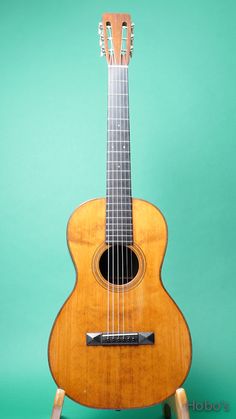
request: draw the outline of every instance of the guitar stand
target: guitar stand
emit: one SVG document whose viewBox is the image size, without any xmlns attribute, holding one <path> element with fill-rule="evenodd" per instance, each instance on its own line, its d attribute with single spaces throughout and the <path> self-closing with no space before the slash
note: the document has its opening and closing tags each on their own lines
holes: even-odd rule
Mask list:
<svg viewBox="0 0 236 419">
<path fill-rule="evenodd" d="M 189 419 L 190 417 L 189 415 L 188 402 L 185 390 L 183 388 L 179 388 L 171 397 L 164 401 L 162 405 L 163 407 L 163 417 L 166 419 L 170 419 L 173 417 L 172 414 L 173 412 L 177 419 Z M 64 401 L 65 393 L 63 389 L 58 388 L 56 392 L 51 419 L 60 419 Z"/>
</svg>

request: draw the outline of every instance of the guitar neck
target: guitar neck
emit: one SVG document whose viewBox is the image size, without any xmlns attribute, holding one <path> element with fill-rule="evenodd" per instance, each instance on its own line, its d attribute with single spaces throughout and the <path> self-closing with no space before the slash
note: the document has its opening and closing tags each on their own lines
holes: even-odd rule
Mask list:
<svg viewBox="0 0 236 419">
<path fill-rule="evenodd" d="M 107 156 L 107 172 L 106 195 L 106 243 L 117 243 L 132 244 L 133 240 L 132 215 L 131 173 L 130 152 L 130 134 L 129 111 L 128 74 L 128 65 L 108 65 L 108 115 Z"/>
</svg>

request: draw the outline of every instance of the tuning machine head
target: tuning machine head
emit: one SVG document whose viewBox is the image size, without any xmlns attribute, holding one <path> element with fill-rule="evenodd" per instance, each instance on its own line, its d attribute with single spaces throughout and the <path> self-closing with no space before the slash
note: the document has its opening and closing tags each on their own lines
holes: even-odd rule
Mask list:
<svg viewBox="0 0 236 419">
<path fill-rule="evenodd" d="M 132 23 L 131 26 L 131 30 L 130 45 L 130 55 L 132 58 L 133 52 L 134 36 L 134 23 Z"/>
<path fill-rule="evenodd" d="M 100 22 L 98 26 L 99 42 L 100 46 L 101 56 L 105 56 L 107 61 L 108 65 L 128 65 L 132 54 L 133 48 L 133 38 L 134 24 L 131 24 L 131 17 L 127 14 L 105 13 L 102 18 L 102 22 Z"/>
<path fill-rule="evenodd" d="M 102 22 L 99 22 L 98 27 L 99 40 L 100 50 L 101 51 L 100 54 L 102 56 L 106 55 L 105 54 L 104 36 L 104 34 L 103 26 Z"/>
</svg>

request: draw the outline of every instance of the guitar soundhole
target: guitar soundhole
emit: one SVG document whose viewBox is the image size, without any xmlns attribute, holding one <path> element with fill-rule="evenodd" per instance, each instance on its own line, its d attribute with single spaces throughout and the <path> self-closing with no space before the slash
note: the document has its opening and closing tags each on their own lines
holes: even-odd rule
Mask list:
<svg viewBox="0 0 236 419">
<path fill-rule="evenodd" d="M 139 266 L 138 258 L 134 251 L 127 246 L 119 244 L 117 245 L 113 245 L 106 249 L 100 258 L 99 265 L 100 271 L 104 279 L 115 285 L 124 285 L 128 283 L 134 279 L 138 272 Z"/>
</svg>

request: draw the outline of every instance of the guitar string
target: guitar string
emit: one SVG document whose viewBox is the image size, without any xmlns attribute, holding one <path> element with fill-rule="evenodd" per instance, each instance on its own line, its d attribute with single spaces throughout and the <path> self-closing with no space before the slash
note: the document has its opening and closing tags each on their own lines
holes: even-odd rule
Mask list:
<svg viewBox="0 0 236 419">
<path fill-rule="evenodd" d="M 114 333 L 114 295 L 112 285 L 110 287 L 110 280 L 113 285 L 114 266 L 114 253 L 113 249 L 114 245 L 113 230 L 113 189 L 107 189 L 108 201 L 110 200 L 111 204 L 111 214 L 110 216 L 110 211 L 106 214 L 108 222 L 108 282 L 108 325 L 109 323 L 108 330 L 108 334 L 110 334 L 110 321 L 111 323 L 112 332 Z M 112 78 L 111 67 L 108 67 L 108 95 L 111 93 L 112 85 Z M 108 149 L 109 150 L 108 157 L 108 161 L 110 161 L 112 154 L 113 146 L 113 142 L 108 142 Z M 109 181 L 110 171 L 107 171 L 107 187 L 111 183 L 112 186 L 114 184 Z M 110 310 L 110 292 L 112 292 L 112 306 L 112 310 Z M 111 28 L 107 26 L 108 35 L 111 40 Z M 109 130 L 108 135 L 108 140 L 112 139 L 112 135 Z M 111 115 L 112 111 L 110 107 L 108 110 L 108 115 Z M 111 270 L 110 267 L 110 251 L 111 253 Z M 108 103 L 109 107 L 110 96 L 108 96 Z M 109 163 L 107 163 L 107 169 L 109 169 Z M 110 233 L 110 221 L 112 229 Z M 108 122 L 108 130 L 109 126 L 110 122 Z M 112 54 L 111 56 L 111 62 L 112 60 Z M 110 210 L 110 206 L 107 207 Z"/>
<path fill-rule="evenodd" d="M 118 170 L 118 174 L 117 178 L 118 178 L 117 184 L 119 193 L 117 208 L 117 239 L 118 259 L 117 263 L 120 268 L 120 255 L 121 257 L 121 273 L 119 268 L 118 283 L 117 295 L 118 305 L 118 311 L 117 315 L 118 321 L 118 333 L 120 333 L 120 276 L 122 285 L 123 279 L 122 272 L 123 268 L 122 264 L 123 260 L 122 254 L 123 250 L 123 225 L 122 196 L 123 186 L 122 188 L 123 169 L 122 154 L 120 149 L 121 143 L 121 137 L 122 133 L 121 128 L 121 114 L 122 110 L 121 105 L 121 94 L 120 96 L 121 90 L 120 74 L 122 71 L 122 67 L 116 67 L 115 73 L 116 85 L 116 105 L 117 125 L 116 129 L 117 131 L 116 144 L 118 151 L 118 157 L 117 161 L 119 162 L 117 165 Z M 119 254 L 121 249 L 121 255 Z M 121 246 L 119 245 L 121 241 Z M 122 46 L 122 39 L 121 44 Z"/>
<path fill-rule="evenodd" d="M 130 198 L 130 208 L 129 206 L 130 211 L 130 215 L 132 218 L 131 217 L 130 222 L 132 229 L 132 238 L 130 256 L 131 261 L 130 266 L 130 274 L 132 279 L 131 280 L 133 279 L 133 254 L 132 247 L 134 243 L 133 232 L 133 206 L 131 190 L 132 185 L 131 184 L 131 152 L 130 133 L 130 125 L 129 106 L 129 93 L 128 88 L 129 90 L 128 77 L 128 66 L 126 70 L 127 88 L 127 103 L 128 109 L 127 107 L 128 117 L 127 115 L 129 126 L 129 133 L 128 131 L 129 137 L 129 174 L 130 174 L 129 178 Z M 132 314 L 133 310 L 132 311 L 133 304 L 133 295 L 131 292 L 131 309 L 130 311 Z M 131 318 L 131 328 L 133 325 L 133 315 Z"/>
<path fill-rule="evenodd" d="M 111 333 L 110 332 L 110 233 L 109 229 L 110 217 L 110 213 L 108 210 L 106 213 L 106 222 L 107 236 L 108 248 L 107 252 L 108 256 L 107 260 L 108 272 L 107 297 L 107 334 Z M 109 131 L 108 132 L 107 137 L 108 144 L 107 142 L 107 198 L 106 200 L 108 204 L 109 201 L 109 191 L 108 187 L 109 183 L 109 174 L 108 170 L 109 164 L 108 162 L 110 158 L 110 151 L 109 146 L 110 148 L 109 135 Z M 108 67 L 108 95 L 109 95 L 109 93 L 110 87 L 109 89 L 110 81 L 110 72 Z M 108 129 L 109 130 L 109 125 L 110 123 L 108 119 L 107 125 Z M 110 206 L 108 205 L 107 205 L 105 209 L 109 210 Z M 108 107 L 109 105 L 109 96 L 108 96 L 107 103 L 108 101 Z M 108 116 L 109 114 L 109 108 L 108 109 Z"/>
<path fill-rule="evenodd" d="M 126 230 L 126 284 L 128 284 L 129 276 L 129 249 L 128 244 L 129 242 L 128 233 Z M 125 70 L 124 78 L 125 82 L 124 83 L 124 90 L 127 95 L 128 95 L 128 83 L 126 71 Z M 128 144 L 128 159 L 130 162 L 130 142 L 126 143 Z M 130 299 L 128 297 L 127 302 L 127 311 L 129 312 Z M 127 324 L 129 317 L 127 314 L 126 326 L 127 330 L 128 333 L 129 329 L 129 324 Z M 127 121 L 128 131 L 129 129 L 129 122 L 128 117 L 128 113 L 126 110 L 126 116 L 128 123 Z M 129 205 L 130 203 L 130 196 L 128 200 L 129 201 Z M 129 139 L 129 131 L 128 133 L 128 141 Z M 129 180 L 129 176 L 127 176 L 128 179 L 126 180 Z M 130 205 L 128 206 L 130 209 Z M 128 228 L 125 229 L 128 230 Z M 128 172 L 127 175 L 129 174 Z"/>
<path fill-rule="evenodd" d="M 112 261 L 113 265 L 112 274 L 112 315 L 113 321 L 112 332 L 114 335 L 115 327 L 115 294 L 114 290 L 115 280 L 115 259 L 114 261 L 115 255 L 114 256 L 115 250 L 115 231 L 114 227 L 115 225 L 114 218 L 112 218 L 112 236 L 113 238 L 112 243 L 113 241 L 112 248 Z M 111 62 L 112 60 L 114 65 L 115 63 L 115 58 L 113 42 L 111 30 L 110 28 L 111 49 L 112 54 L 111 57 Z M 114 181 L 111 182 L 112 186 L 112 198 L 114 197 L 115 193 L 115 188 L 113 191 L 114 185 Z M 113 92 L 114 86 L 114 84 L 113 77 L 110 78 L 112 79 L 111 86 L 111 92 Z M 111 134 L 112 138 L 112 139 L 113 151 L 114 149 L 114 141 L 113 134 Z M 114 117 L 114 108 L 110 108 L 111 110 L 112 117 Z M 115 212 L 112 204 L 112 217 L 114 217 Z M 112 155 L 112 160 L 114 160 L 114 152 Z M 112 66 L 111 68 L 111 76 L 112 74 Z M 111 172 L 114 173 L 115 176 L 115 172 Z M 113 179 L 113 174 L 112 177 Z"/>
<path fill-rule="evenodd" d="M 125 314 L 124 312 L 125 308 L 125 304 L 124 297 L 125 299 L 124 286 L 124 241 L 123 239 L 124 235 L 124 231 L 123 220 L 124 210 L 122 211 L 121 209 L 122 215 L 122 320 L 123 332 L 123 336 L 124 338 L 125 328 Z M 120 119 L 119 124 L 120 122 L 120 130 L 121 128 L 120 137 L 120 149 L 122 148 L 121 145 L 124 138 L 124 130 L 122 134 L 122 130 L 123 128 L 122 126 L 121 119 Z M 121 184 L 121 203 L 123 203 L 123 173 L 122 171 Z M 122 103 L 122 83 L 120 83 L 120 94 L 121 92 L 120 99 L 120 103 Z M 122 73 L 123 70 L 121 66 L 120 71 L 120 73 Z M 124 209 L 124 204 L 121 204 L 121 208 L 123 207 Z M 120 74 L 118 79 L 121 79 L 121 74 Z M 120 114 L 120 118 L 121 118 L 122 118 L 122 114 Z"/>
<path fill-rule="evenodd" d="M 126 223 L 125 234 L 125 253 L 126 275 L 126 279 L 128 275 L 127 270 L 127 247 L 128 239 L 127 232 L 128 228 Z M 127 92 L 127 86 L 125 80 L 125 69 L 122 72 L 121 80 L 124 80 L 124 81 L 125 82 L 121 83 L 122 87 L 122 93 L 123 91 L 125 95 Z M 127 187 L 127 172 L 125 172 L 125 184 Z M 124 285 L 123 286 L 123 299 L 125 298 Z M 124 117 L 126 118 L 126 112 L 123 112 Z M 126 146 L 127 142 L 126 144 L 125 142 L 125 148 Z M 126 319 L 126 324 L 127 322 L 127 317 Z M 125 139 L 125 135 L 124 133 L 124 137 Z M 125 318 L 125 314 L 124 312 L 124 316 Z M 124 153 L 127 154 L 129 153 Z M 127 308 L 127 303 L 126 306 Z M 125 107 L 124 109 L 126 109 Z"/>
<path fill-rule="evenodd" d="M 119 313 L 120 309 L 119 304 L 120 300 L 119 283 L 119 274 L 120 276 L 119 267 L 119 241 L 118 237 L 119 231 L 119 205 L 121 201 L 119 197 L 119 201 L 120 201 L 116 207 L 117 211 L 117 226 L 116 231 L 117 241 L 116 245 L 117 253 L 117 282 L 118 286 L 117 291 L 117 331 L 119 334 Z M 115 73 L 115 81 L 114 85 L 115 87 L 115 91 L 113 97 L 113 99 L 115 95 L 115 100 L 116 108 L 115 106 L 116 111 L 115 112 L 117 116 L 118 114 L 118 97 L 117 93 L 118 89 L 118 83 L 119 83 L 117 75 L 117 67 L 114 67 L 115 70 L 113 74 Z M 117 179 L 119 179 L 120 179 L 119 169 L 121 166 L 121 162 L 120 164 L 121 159 L 120 152 L 119 152 L 115 154 L 117 155 L 118 153 L 118 157 L 117 161 L 120 163 L 115 163 L 115 164 L 117 171 Z M 115 139 L 117 146 L 117 142 L 118 138 Z M 119 132 L 118 131 L 117 136 L 118 137 L 119 136 Z M 117 184 L 119 184 L 119 180 L 117 182 Z"/>
</svg>

